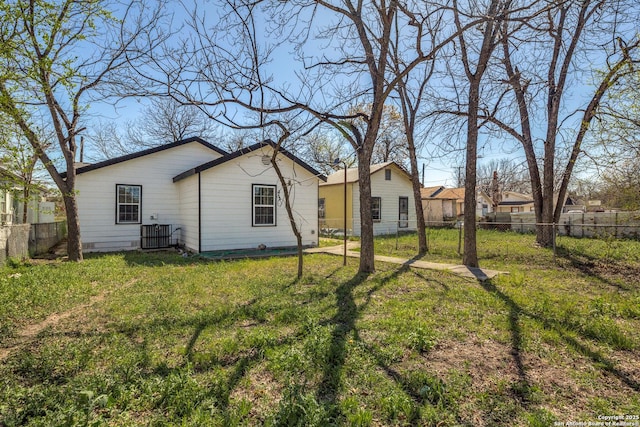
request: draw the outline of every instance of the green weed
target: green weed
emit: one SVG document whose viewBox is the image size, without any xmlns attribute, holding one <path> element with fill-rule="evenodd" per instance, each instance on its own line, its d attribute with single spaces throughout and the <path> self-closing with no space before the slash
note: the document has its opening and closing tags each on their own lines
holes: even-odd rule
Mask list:
<svg viewBox="0 0 640 427">
<path fill-rule="evenodd" d="M 480 418 L 485 425 L 549 425 L 557 420 L 553 414 L 570 412 L 578 419 L 590 419 L 594 413 L 629 412 L 638 405 L 638 381 L 630 367 L 640 362 L 640 286 L 636 243 L 623 241 L 604 246 L 596 241 L 561 238 L 561 250 L 554 262 L 552 250 L 535 247 L 534 237 L 483 230 L 479 233 L 481 264 L 511 272 L 483 284 L 446 273 L 376 263 L 377 272 L 366 277 L 357 274 L 357 262 L 343 268 L 339 256 L 306 255 L 304 278 L 296 280 L 296 259 L 281 258 L 213 263 L 162 252 L 91 255 L 82 263 L 21 264 L 0 269 L 0 343 L 7 353 L 0 363 L 0 425 L 230 425 L 353 425 L 473 425 Z M 429 236 L 431 250 L 424 260 L 458 262 L 456 230 L 431 230 Z M 378 252 L 411 258 L 418 243 L 415 234 L 400 236 L 384 237 L 376 241 Z M 48 319 L 45 327 L 33 334 L 23 334 L 23 329 Z M 589 391 L 607 389 L 607 398 L 595 399 Z"/>
</svg>

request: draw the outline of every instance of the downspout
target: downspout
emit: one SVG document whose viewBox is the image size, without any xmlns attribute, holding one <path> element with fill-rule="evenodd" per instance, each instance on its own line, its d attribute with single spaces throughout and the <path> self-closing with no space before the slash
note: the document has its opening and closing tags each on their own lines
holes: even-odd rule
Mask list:
<svg viewBox="0 0 640 427">
<path fill-rule="evenodd" d="M 201 199 L 202 199 L 201 192 L 201 174 L 199 171 L 198 176 L 198 253 L 202 253 L 202 224 Z"/>
</svg>

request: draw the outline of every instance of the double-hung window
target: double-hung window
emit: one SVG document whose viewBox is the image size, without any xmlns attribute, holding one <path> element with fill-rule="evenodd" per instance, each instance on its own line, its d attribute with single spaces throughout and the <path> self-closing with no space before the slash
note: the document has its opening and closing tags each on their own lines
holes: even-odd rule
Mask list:
<svg viewBox="0 0 640 427">
<path fill-rule="evenodd" d="M 252 193 L 253 193 L 252 203 L 253 215 L 253 226 L 276 226 L 276 186 L 272 185 L 262 185 L 254 184 Z"/>
<path fill-rule="evenodd" d="M 116 187 L 116 224 L 134 224 L 141 223 L 141 198 L 142 186 L 138 185 L 128 185 L 118 184 Z"/>
<path fill-rule="evenodd" d="M 381 198 L 379 197 L 372 197 L 371 202 L 371 208 L 372 218 L 374 222 L 380 222 L 381 220 Z"/>
</svg>

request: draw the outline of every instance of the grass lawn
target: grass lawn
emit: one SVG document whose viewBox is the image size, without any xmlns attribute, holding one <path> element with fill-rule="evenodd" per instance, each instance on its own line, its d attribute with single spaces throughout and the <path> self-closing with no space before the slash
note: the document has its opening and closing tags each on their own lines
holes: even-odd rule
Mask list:
<svg viewBox="0 0 640 427">
<path fill-rule="evenodd" d="M 18 263 L 0 269 L 0 425 L 185 425 L 376 426 L 399 425 L 469 426 L 550 426 L 560 422 L 600 422 L 599 416 L 640 415 L 640 242 L 560 238 L 555 259 L 551 250 L 534 247 L 534 236 L 483 231 L 477 235 L 481 266 L 510 272 L 484 283 L 446 273 L 377 263 L 377 273 L 359 277 L 355 258 L 344 268 L 340 257 L 319 254 L 305 255 L 305 276 L 296 281 L 296 258 L 281 258 L 213 262 L 169 253 L 124 253 L 88 256 L 82 264 L 55 261 Z M 456 230 L 429 230 L 430 252 L 424 260 L 458 263 Z M 376 253 L 410 258 L 416 254 L 416 235 L 377 239 Z"/>
</svg>

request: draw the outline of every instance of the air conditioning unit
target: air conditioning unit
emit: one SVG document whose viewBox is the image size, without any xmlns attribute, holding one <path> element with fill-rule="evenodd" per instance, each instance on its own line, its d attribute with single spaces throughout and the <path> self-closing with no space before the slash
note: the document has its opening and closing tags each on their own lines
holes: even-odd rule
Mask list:
<svg viewBox="0 0 640 427">
<path fill-rule="evenodd" d="M 167 248 L 171 246 L 171 225 L 163 224 L 154 224 L 150 225 L 141 225 L 141 249 L 154 249 Z"/>
</svg>

